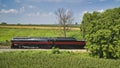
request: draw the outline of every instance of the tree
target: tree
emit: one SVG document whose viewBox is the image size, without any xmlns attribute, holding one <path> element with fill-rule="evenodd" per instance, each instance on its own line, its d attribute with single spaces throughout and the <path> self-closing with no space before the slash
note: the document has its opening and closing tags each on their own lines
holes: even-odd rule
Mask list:
<svg viewBox="0 0 120 68">
<path fill-rule="evenodd" d="M 83 21 L 81 25 L 84 30 L 84 33 L 83 31 L 86 40 L 87 42 L 86 50 L 87 49 L 89 50 L 91 55 L 96 57 L 103 58 L 120 58 L 120 8 L 116 8 L 114 9 L 109 9 L 102 13 L 97 12 L 89 13 L 88 15 L 88 13 L 83 16 Z"/>
<path fill-rule="evenodd" d="M 66 37 L 66 33 L 69 29 L 70 31 L 70 26 L 72 23 L 73 19 L 73 15 L 71 11 L 63 9 L 64 8 L 61 8 L 57 9 L 57 11 L 55 13 L 58 19 L 58 21 L 61 28 L 62 26 L 62 33 L 64 37 Z"/>
<path fill-rule="evenodd" d="M 94 28 L 95 24 L 93 21 L 97 20 L 96 21 L 100 18 L 100 13 L 95 11 L 92 13 L 92 14 L 87 12 L 87 13 L 84 14 L 82 22 L 80 26 L 83 38 L 85 39 L 85 37 L 90 31 L 92 25 Z M 93 26 L 92 24 L 93 22 Z"/>
<path fill-rule="evenodd" d="M 81 25 L 80 24 L 81 32 L 82 32 L 82 35 L 84 39 L 86 34 L 87 35 L 89 27 L 88 25 L 90 25 L 90 23 L 89 22 L 91 21 L 91 14 L 87 12 L 87 13 L 84 14 L 83 19 Z M 87 27 L 86 26 L 87 26 Z"/>
<path fill-rule="evenodd" d="M 1 25 L 7 25 L 7 23 L 5 22 L 1 22 Z"/>
</svg>

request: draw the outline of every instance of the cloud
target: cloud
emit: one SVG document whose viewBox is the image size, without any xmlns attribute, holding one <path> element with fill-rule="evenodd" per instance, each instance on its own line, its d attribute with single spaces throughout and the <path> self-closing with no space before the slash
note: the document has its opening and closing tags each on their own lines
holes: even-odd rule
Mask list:
<svg viewBox="0 0 120 68">
<path fill-rule="evenodd" d="M 84 14 L 88 12 L 89 11 L 83 11 L 82 14 Z"/>
<path fill-rule="evenodd" d="M 44 24 L 52 24 L 53 23 L 54 24 L 56 20 L 54 13 L 50 12 L 46 12 L 38 11 L 36 12 L 31 12 L 27 13 L 21 17 L 21 22 L 30 23 L 34 23 L 41 24 L 39 23 Z"/>
<path fill-rule="evenodd" d="M 20 13 L 25 12 L 25 7 L 21 7 L 19 10 Z"/>
<path fill-rule="evenodd" d="M 28 5 L 28 8 L 32 8 L 30 9 L 36 8 L 36 7 L 32 5 Z"/>
<path fill-rule="evenodd" d="M 30 8 L 35 8 L 31 5 L 27 6 Z"/>
<path fill-rule="evenodd" d="M 35 16 L 39 16 L 41 14 L 38 12 L 36 13 L 31 13 L 25 14 L 30 17 Z"/>
<path fill-rule="evenodd" d="M 85 0 L 29 0 L 27 1 L 39 2 L 52 2 L 59 3 L 63 2 L 72 3 L 76 3 L 84 1 Z"/>
<path fill-rule="evenodd" d="M 74 3 L 82 2 L 84 0 L 47 0 L 45 1 L 52 2 L 63 2 Z"/>
<path fill-rule="evenodd" d="M 105 11 L 102 9 L 100 10 L 98 10 L 96 11 L 101 13 Z"/>
<path fill-rule="evenodd" d="M 7 9 L 2 9 L 1 8 L 0 13 L 10 13 L 17 14 L 18 12 L 19 11 L 15 9 L 11 9 L 5 10 Z"/>
<path fill-rule="evenodd" d="M 32 13 L 25 14 L 30 17 L 37 16 L 46 17 L 50 16 L 54 16 L 55 15 L 51 12 L 46 13 L 48 12 L 35 12 L 37 13 L 34 12 Z"/>
<path fill-rule="evenodd" d="M 93 13 L 95 11 L 83 11 L 82 14 L 83 15 L 86 13 Z M 95 10 L 96 12 L 100 12 L 101 13 L 105 11 L 106 10 L 101 9 L 99 10 Z"/>
<path fill-rule="evenodd" d="M 37 2 L 62 2 L 64 0 L 28 0 L 26 1 Z"/>
<path fill-rule="evenodd" d="M 82 15 L 84 15 L 86 13 L 93 13 L 95 11 L 82 11 Z"/>
</svg>

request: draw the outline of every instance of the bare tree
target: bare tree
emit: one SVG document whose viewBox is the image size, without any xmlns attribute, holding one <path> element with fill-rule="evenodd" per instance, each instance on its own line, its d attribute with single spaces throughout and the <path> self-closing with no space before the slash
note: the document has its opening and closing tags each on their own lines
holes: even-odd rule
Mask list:
<svg viewBox="0 0 120 68">
<path fill-rule="evenodd" d="M 73 15 L 71 11 L 63 9 L 64 8 L 61 8 L 57 9 L 57 11 L 55 13 L 58 19 L 58 21 L 61 28 L 62 26 L 62 33 L 64 36 L 65 38 L 66 36 L 66 34 L 67 30 L 70 30 L 70 27 L 72 23 L 73 19 Z"/>
</svg>

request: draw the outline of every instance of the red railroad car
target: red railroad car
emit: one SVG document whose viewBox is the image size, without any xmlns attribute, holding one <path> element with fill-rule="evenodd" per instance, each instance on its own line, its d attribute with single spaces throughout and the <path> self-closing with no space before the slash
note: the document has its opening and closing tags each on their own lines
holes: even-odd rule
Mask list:
<svg viewBox="0 0 120 68">
<path fill-rule="evenodd" d="M 28 37 L 23 38 L 19 37 L 20 38 L 14 38 L 11 40 L 12 46 L 11 44 L 11 48 L 50 48 L 54 47 L 62 49 L 70 49 L 68 48 L 73 49 L 75 49 L 84 48 L 84 47 L 86 43 L 85 41 L 79 41 L 73 38 L 69 37 L 65 38 L 61 37 L 51 38 L 44 38 L 46 37 L 42 38 Z"/>
</svg>

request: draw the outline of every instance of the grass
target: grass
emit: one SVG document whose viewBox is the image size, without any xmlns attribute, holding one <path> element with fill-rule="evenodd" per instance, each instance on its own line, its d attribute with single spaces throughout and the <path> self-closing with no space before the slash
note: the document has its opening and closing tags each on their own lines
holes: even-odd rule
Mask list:
<svg viewBox="0 0 120 68">
<path fill-rule="evenodd" d="M 59 37 L 63 35 L 61 35 L 59 30 L 51 29 L 39 29 L 31 28 L 33 29 L 27 28 L 0 28 L 0 44 L 3 44 L 7 42 L 5 41 L 9 41 L 14 37 L 21 37 L 19 36 L 26 37 Z M 74 37 L 78 39 L 82 38 L 82 37 L 79 30 L 72 30 L 68 32 L 67 31 L 67 36 L 70 37 Z"/>
<path fill-rule="evenodd" d="M 51 51 L 32 51 L 28 50 L 30 51 L 24 51 L 4 52 L 0 53 L 0 68 L 120 68 L 120 60 L 104 59 L 93 58 L 89 56 L 87 52 L 86 53 L 80 52 L 69 52 L 63 51 L 59 53 L 55 54 Z"/>
</svg>

